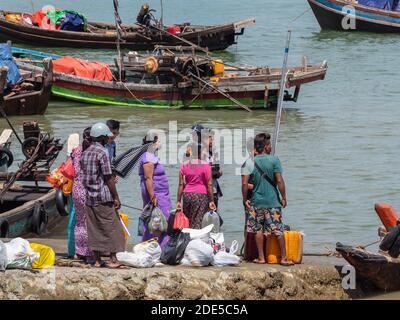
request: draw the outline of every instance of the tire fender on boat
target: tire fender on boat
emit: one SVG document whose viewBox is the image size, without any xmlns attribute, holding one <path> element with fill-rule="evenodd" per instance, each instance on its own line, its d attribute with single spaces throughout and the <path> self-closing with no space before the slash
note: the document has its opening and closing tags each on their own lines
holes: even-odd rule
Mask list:
<svg viewBox="0 0 400 320">
<path fill-rule="evenodd" d="M 14 159 L 12 152 L 7 149 L 0 147 L 0 159 L 2 156 L 2 154 L 5 154 L 7 157 L 8 158 L 7 163 L 7 167 L 11 167 L 12 163 L 13 163 Z"/>
<path fill-rule="evenodd" d="M 0 238 L 8 238 L 9 234 L 9 225 L 7 220 L 5 219 L 0 219 Z"/>
<path fill-rule="evenodd" d="M 48 222 L 48 214 L 43 205 L 43 203 L 37 203 L 34 208 L 34 209 L 31 221 L 31 227 L 32 231 L 36 233 L 37 235 L 41 235 L 45 230 Z"/>
<path fill-rule="evenodd" d="M 58 189 L 56 193 L 56 205 L 58 212 L 61 216 L 67 216 L 69 215 L 68 202 L 68 198 L 64 196 L 64 195 L 61 189 Z"/>
</svg>

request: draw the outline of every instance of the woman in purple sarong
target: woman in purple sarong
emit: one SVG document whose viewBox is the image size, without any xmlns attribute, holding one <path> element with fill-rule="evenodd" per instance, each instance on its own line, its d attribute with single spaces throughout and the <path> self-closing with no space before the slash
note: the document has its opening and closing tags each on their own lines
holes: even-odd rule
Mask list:
<svg viewBox="0 0 400 320">
<path fill-rule="evenodd" d="M 82 259 L 87 263 L 92 263 L 93 258 L 93 254 L 88 245 L 88 238 L 86 222 L 86 191 L 82 183 L 82 175 L 80 163 L 82 153 L 86 148 L 90 146 L 90 128 L 86 128 L 83 134 L 83 144 L 74 149 L 72 153 L 72 157 L 75 173 L 72 193 L 73 199 L 76 218 L 76 224 L 74 229 L 75 237 L 75 251 L 78 258 Z"/>
<path fill-rule="evenodd" d="M 161 164 L 159 159 L 156 155 L 157 152 L 161 147 L 160 135 L 158 131 L 154 130 L 150 130 L 147 134 L 143 141 L 144 144 L 149 143 L 154 143 L 141 158 L 138 165 L 138 172 L 141 179 L 140 186 L 141 184 L 141 191 L 143 202 L 143 207 L 151 202 L 155 206 L 161 209 L 167 221 L 169 219 L 171 207 L 171 202 L 168 181 L 164 166 Z M 169 239 L 167 233 L 155 234 L 150 233 L 147 225 L 145 225 L 142 240 L 143 241 L 156 237 L 162 249 L 164 248 Z"/>
</svg>

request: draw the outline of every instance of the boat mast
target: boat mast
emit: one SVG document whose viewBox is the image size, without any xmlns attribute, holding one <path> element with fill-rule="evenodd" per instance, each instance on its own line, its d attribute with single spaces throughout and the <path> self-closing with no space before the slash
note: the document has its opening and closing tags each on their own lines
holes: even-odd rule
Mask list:
<svg viewBox="0 0 400 320">
<path fill-rule="evenodd" d="M 124 32 L 122 26 L 122 21 L 119 14 L 119 5 L 118 0 L 113 0 L 114 6 L 114 12 L 116 29 L 117 37 L 116 43 L 118 55 L 117 67 L 118 69 L 118 79 L 121 83 L 122 81 L 122 59 L 121 46 L 121 42 L 124 42 L 123 38 L 124 34 Z"/>
<path fill-rule="evenodd" d="M 163 28 L 164 24 L 163 23 L 163 10 L 164 12 L 163 7 L 163 0 L 160 0 L 161 6 L 161 14 L 159 24 L 160 24 L 160 28 Z"/>
<path fill-rule="evenodd" d="M 272 150 L 272 155 L 275 155 L 278 140 L 282 111 L 283 98 L 284 94 L 284 90 L 286 82 L 287 64 L 289 49 L 291 37 L 291 30 L 289 29 L 287 33 L 286 41 L 285 45 L 284 56 L 281 74 L 281 77 L 279 93 L 277 111 L 276 115 L 275 128 L 273 137 Z"/>
</svg>

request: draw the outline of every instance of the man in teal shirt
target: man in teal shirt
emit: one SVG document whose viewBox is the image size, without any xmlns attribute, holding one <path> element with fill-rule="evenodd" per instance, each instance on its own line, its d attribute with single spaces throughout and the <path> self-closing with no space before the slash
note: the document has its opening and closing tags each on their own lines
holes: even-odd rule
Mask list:
<svg viewBox="0 0 400 320">
<path fill-rule="evenodd" d="M 281 210 L 286 207 L 286 198 L 285 183 L 282 174 L 282 167 L 280 161 L 276 156 L 270 155 L 271 151 L 271 143 L 270 136 L 264 133 L 256 135 L 254 140 L 255 156 L 253 161 L 247 161 L 245 167 L 242 171 L 242 187 L 243 201 L 251 214 L 248 223 L 248 230 L 255 233 L 258 256 L 253 262 L 260 263 L 265 263 L 264 239 L 264 235 L 273 235 L 277 236 L 282 255 L 281 265 L 290 265 L 294 264 L 287 260 L 285 241 L 283 234 L 284 230 L 284 225 L 281 218 Z M 247 200 L 245 196 L 248 191 L 248 182 L 250 175 L 253 175 L 253 184 L 254 186 L 251 200 Z"/>
</svg>

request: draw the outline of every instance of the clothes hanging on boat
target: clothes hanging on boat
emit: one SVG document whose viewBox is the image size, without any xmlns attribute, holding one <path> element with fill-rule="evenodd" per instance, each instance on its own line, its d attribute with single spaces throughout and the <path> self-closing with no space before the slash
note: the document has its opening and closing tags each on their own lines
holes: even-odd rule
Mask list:
<svg viewBox="0 0 400 320">
<path fill-rule="evenodd" d="M 95 61 L 88 61 L 75 58 L 68 56 L 64 57 L 53 61 L 53 68 L 54 72 L 61 73 L 78 76 L 84 78 L 105 81 L 112 81 L 113 77 L 112 73 L 109 66 L 107 64 Z"/>
<path fill-rule="evenodd" d="M 22 78 L 18 67 L 12 56 L 12 52 L 11 47 L 7 44 L 0 44 L 0 67 L 8 67 L 7 81 L 7 85 L 10 86 L 15 84 L 22 80 Z"/>
<path fill-rule="evenodd" d="M 52 30 L 58 30 L 75 31 L 82 32 L 86 31 L 87 22 L 86 17 L 82 14 L 78 12 L 71 10 L 64 10 L 57 9 L 53 10 L 40 10 L 34 13 L 32 18 L 32 22 L 39 27 L 43 29 Z"/>
</svg>

